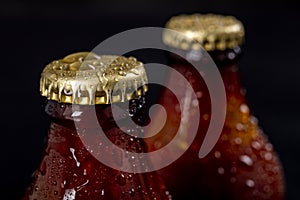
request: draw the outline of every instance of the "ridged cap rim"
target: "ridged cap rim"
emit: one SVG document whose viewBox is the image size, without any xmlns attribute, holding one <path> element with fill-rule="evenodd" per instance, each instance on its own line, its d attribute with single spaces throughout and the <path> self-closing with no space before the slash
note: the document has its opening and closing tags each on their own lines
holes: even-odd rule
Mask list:
<svg viewBox="0 0 300 200">
<path fill-rule="evenodd" d="M 41 75 L 40 84 L 40 89 L 41 95 L 46 97 L 49 99 L 64 103 L 87 105 L 100 104 L 110 104 L 116 102 L 122 102 L 144 94 L 147 90 L 147 78 L 143 63 L 139 62 L 133 57 L 129 57 L 110 55 L 99 55 L 89 52 L 79 52 L 67 56 L 62 59 L 52 61 L 52 62 L 45 67 Z"/>
</svg>

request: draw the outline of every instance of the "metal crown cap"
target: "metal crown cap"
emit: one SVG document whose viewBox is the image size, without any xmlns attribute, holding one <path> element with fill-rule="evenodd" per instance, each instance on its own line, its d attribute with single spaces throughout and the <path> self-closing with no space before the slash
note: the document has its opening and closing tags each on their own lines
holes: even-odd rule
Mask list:
<svg viewBox="0 0 300 200">
<path fill-rule="evenodd" d="M 98 55 L 94 53 L 86 52 L 79 52 L 67 56 L 62 59 L 53 61 L 45 67 L 41 75 L 40 84 L 40 91 L 42 96 L 46 96 L 48 99 L 60 102 L 85 105 L 102 104 L 109 104 L 115 102 L 122 102 L 134 98 L 143 94 L 147 91 L 147 76 L 143 64 L 132 57 L 115 56 L 111 55 Z"/>
<path fill-rule="evenodd" d="M 212 14 L 194 14 L 192 15 L 181 15 L 172 17 L 167 23 L 165 27 L 166 29 L 163 34 L 163 40 L 166 45 L 177 48 L 185 50 L 199 50 L 202 46 L 206 51 L 220 50 L 224 50 L 228 48 L 233 48 L 243 43 L 244 37 L 244 28 L 242 23 L 233 16 L 227 16 Z"/>
</svg>

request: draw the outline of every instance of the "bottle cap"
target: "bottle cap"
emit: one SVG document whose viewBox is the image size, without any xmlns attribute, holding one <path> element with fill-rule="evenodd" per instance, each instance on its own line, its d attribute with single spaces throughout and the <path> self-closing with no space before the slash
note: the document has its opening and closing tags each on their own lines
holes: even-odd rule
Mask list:
<svg viewBox="0 0 300 200">
<path fill-rule="evenodd" d="M 244 37 L 244 28 L 242 23 L 233 16 L 227 16 L 212 14 L 195 14 L 191 15 L 181 15 L 172 17 L 167 23 L 165 27 L 166 29 L 163 34 L 163 40 L 166 45 L 180 49 L 187 50 L 198 50 L 202 47 L 207 51 L 231 49 L 243 43 Z"/>
<path fill-rule="evenodd" d="M 40 84 L 40 91 L 42 96 L 46 96 L 49 100 L 54 100 L 59 102 L 86 105 L 101 104 L 109 104 L 115 102 L 122 102 L 144 94 L 147 90 L 147 79 L 146 72 L 142 63 L 138 61 L 133 57 L 114 56 L 112 55 L 98 55 L 94 53 L 84 52 L 79 52 L 67 56 L 62 59 L 53 61 L 45 67 L 41 75 Z"/>
</svg>

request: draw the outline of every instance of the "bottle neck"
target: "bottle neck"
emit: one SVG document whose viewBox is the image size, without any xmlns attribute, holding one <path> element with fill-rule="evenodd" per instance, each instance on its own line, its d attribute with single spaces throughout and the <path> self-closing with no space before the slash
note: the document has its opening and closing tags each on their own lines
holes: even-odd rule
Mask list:
<svg viewBox="0 0 300 200">
<path fill-rule="evenodd" d="M 96 128 L 100 126 L 104 129 L 109 129 L 112 127 L 116 126 L 116 121 L 120 122 L 120 121 L 128 119 L 130 116 L 134 122 L 136 122 L 138 125 L 145 112 L 145 107 L 146 105 L 145 100 L 145 96 L 139 96 L 138 98 L 132 99 L 128 102 L 113 103 L 114 109 L 111 104 L 87 105 L 80 105 L 64 103 L 60 103 L 56 101 L 48 100 L 45 105 L 45 111 L 48 115 L 52 121 L 67 127 L 71 129 L 75 129 L 78 124 L 83 125 L 88 128 Z"/>
<path fill-rule="evenodd" d="M 234 93 L 235 96 L 241 94 L 243 97 L 243 91 L 240 80 L 239 65 L 239 61 L 242 54 L 242 50 L 241 46 L 237 46 L 232 49 L 209 51 L 208 53 L 218 68 L 222 78 L 226 91 L 227 97 Z M 177 55 L 173 53 L 168 54 L 170 59 L 169 60 L 169 64 L 178 70 L 182 72 L 182 66 L 184 66 L 184 72 L 189 71 L 193 73 L 197 73 L 196 72 L 192 65 L 187 61 L 191 60 L 205 64 L 205 59 L 203 59 L 204 51 L 202 50 L 194 51 L 196 50 L 183 51 L 185 50 L 172 49 L 172 52 L 179 52 Z M 185 58 L 178 56 L 179 55 L 185 55 Z"/>
<path fill-rule="evenodd" d="M 213 51 L 209 52 L 209 54 L 217 66 L 219 70 L 222 77 L 226 92 L 227 96 L 227 98 L 231 98 L 233 96 L 236 98 L 244 98 L 244 90 L 243 90 L 240 78 L 239 65 L 239 61 L 241 57 L 242 53 L 242 50 L 240 46 L 236 46 L 235 48 L 231 49 L 227 49 L 223 51 Z"/>
</svg>

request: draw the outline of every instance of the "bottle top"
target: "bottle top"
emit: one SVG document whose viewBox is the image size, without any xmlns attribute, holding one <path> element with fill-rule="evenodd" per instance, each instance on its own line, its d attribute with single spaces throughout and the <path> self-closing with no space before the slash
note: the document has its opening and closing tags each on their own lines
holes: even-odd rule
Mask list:
<svg viewBox="0 0 300 200">
<path fill-rule="evenodd" d="M 62 59 L 53 61 L 45 67 L 41 75 L 40 84 L 40 91 L 42 96 L 45 96 L 49 99 L 64 103 L 68 103 L 85 105 L 102 104 L 108 104 L 116 102 L 122 102 L 144 94 L 147 90 L 147 78 L 145 69 L 143 64 L 132 57 L 115 56 L 111 55 L 98 55 L 94 53 L 86 52 L 79 52 L 67 56 Z"/>
<path fill-rule="evenodd" d="M 198 50 L 202 47 L 207 51 L 231 49 L 243 43 L 244 37 L 244 28 L 242 23 L 233 16 L 227 16 L 212 14 L 193 14 L 191 15 L 181 15 L 172 17 L 166 24 L 166 29 L 163 34 L 163 40 L 166 45 L 177 48 L 185 50 Z M 174 31 L 167 30 L 169 29 Z"/>
</svg>

